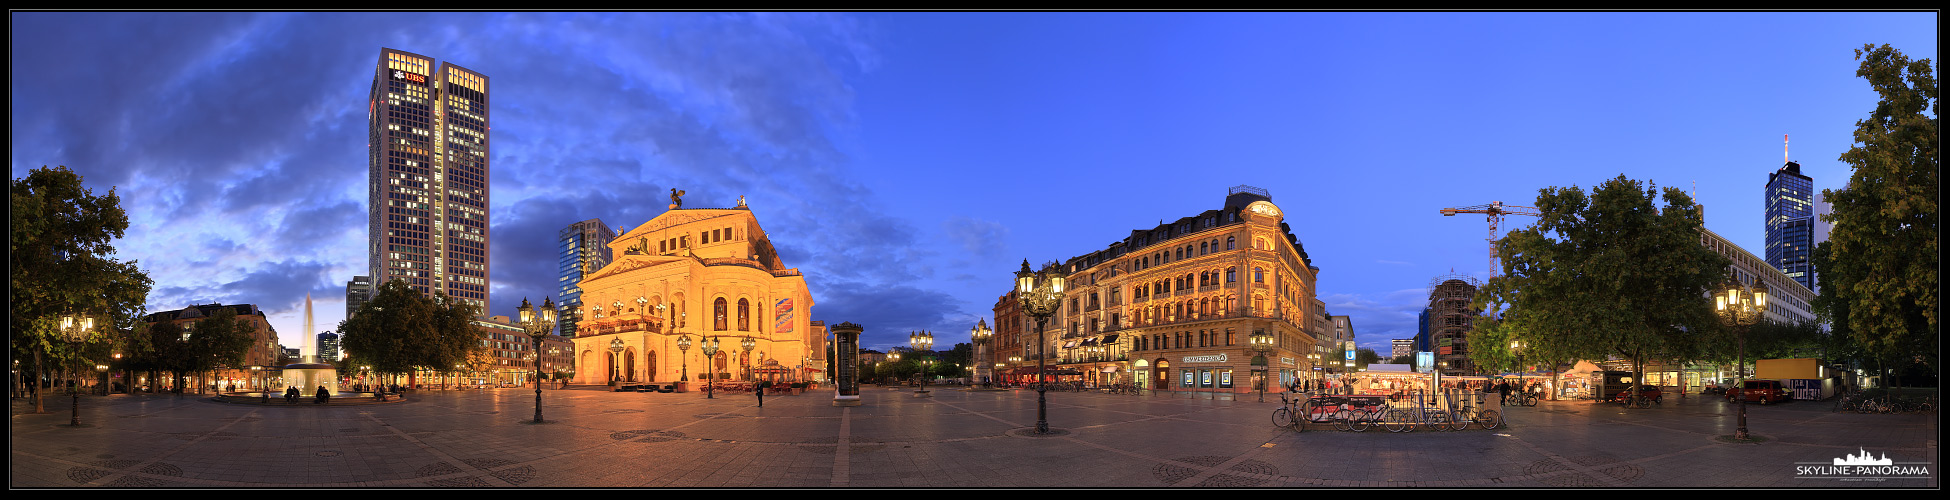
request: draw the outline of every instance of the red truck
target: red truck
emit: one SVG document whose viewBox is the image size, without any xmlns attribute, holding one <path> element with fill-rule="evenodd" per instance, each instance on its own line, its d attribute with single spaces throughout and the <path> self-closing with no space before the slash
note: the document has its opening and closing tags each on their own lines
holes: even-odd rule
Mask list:
<svg viewBox="0 0 1950 500">
<path fill-rule="evenodd" d="M 1727 390 L 1727 398 L 1731 401 L 1744 397 L 1746 401 L 1767 404 L 1791 399 L 1789 392 L 1783 387 L 1781 382 L 1776 380 L 1747 380 L 1738 388 L 1731 388 Z"/>
</svg>

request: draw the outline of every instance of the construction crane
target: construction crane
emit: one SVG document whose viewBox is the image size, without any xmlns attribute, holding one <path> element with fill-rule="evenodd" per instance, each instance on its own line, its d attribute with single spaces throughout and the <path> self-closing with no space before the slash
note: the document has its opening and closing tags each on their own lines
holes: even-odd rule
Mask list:
<svg viewBox="0 0 1950 500">
<path fill-rule="evenodd" d="M 1497 230 L 1503 217 L 1510 215 L 1517 215 L 1540 216 L 1539 210 L 1533 207 L 1505 205 L 1500 200 L 1490 204 L 1456 208 L 1444 208 L 1439 211 L 1444 216 L 1453 216 L 1459 214 L 1486 214 L 1488 222 L 1489 262 L 1490 278 L 1494 278 L 1497 274 L 1498 263 L 1496 245 L 1497 239 Z"/>
</svg>

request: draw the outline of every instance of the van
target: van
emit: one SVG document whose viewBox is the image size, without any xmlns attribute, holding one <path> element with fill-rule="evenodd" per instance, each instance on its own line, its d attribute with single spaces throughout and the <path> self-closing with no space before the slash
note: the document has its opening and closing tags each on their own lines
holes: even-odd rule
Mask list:
<svg viewBox="0 0 1950 500">
<path fill-rule="evenodd" d="M 1790 399 L 1789 393 L 1782 385 L 1780 381 L 1774 380 L 1748 380 L 1743 383 L 1741 387 L 1728 390 L 1727 396 L 1731 402 L 1736 398 L 1742 398 L 1750 402 L 1758 402 L 1762 404 L 1769 404 Z"/>
</svg>

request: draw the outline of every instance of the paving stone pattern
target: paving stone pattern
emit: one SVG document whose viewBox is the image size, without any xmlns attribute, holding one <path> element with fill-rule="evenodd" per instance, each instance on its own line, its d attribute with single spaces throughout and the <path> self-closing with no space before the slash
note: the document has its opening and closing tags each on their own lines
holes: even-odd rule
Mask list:
<svg viewBox="0 0 1950 500">
<path fill-rule="evenodd" d="M 1027 390 L 971 391 L 938 388 L 927 398 L 868 386 L 858 407 L 834 407 L 830 391 L 771 398 L 763 409 L 747 394 L 613 393 L 590 387 L 545 391 L 545 423 L 533 423 L 533 390 L 420 391 L 399 404 L 337 407 L 224 404 L 188 395 L 85 397 L 81 427 L 70 427 L 66 405 L 48 404 L 51 413 L 33 414 L 26 400 L 12 400 L 9 470 L 13 488 L 519 487 L 1066 488 L 1426 487 L 1677 488 L 1696 487 L 1937 488 L 1937 415 L 1837 414 L 1819 401 L 1748 407 L 1750 432 L 1766 439 L 1758 444 L 1724 442 L 1734 431 L 1733 409 L 1721 398 L 1671 398 L 1649 410 L 1583 401 L 1545 402 L 1533 408 L 1502 408 L 1508 426 L 1491 431 L 1342 432 L 1317 425 L 1300 432 L 1272 427 L 1268 415 L 1279 405 L 1245 397 L 1161 393 L 1137 396 L 1060 392 L 1048 394 L 1049 434 L 1036 435 L 1036 393 Z M 1796 464 L 1824 464 L 1860 450 L 1927 467 L 1929 477 L 1861 481 L 1797 477 Z"/>
</svg>

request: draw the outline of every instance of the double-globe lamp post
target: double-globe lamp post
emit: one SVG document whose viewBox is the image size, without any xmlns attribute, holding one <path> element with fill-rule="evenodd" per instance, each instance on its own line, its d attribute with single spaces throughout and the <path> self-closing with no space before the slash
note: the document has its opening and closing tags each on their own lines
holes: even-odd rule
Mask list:
<svg viewBox="0 0 1950 500">
<path fill-rule="evenodd" d="M 930 332 L 924 331 L 910 333 L 910 346 L 914 351 L 916 357 L 915 362 L 920 369 L 919 374 L 919 383 L 916 393 L 926 392 L 926 383 L 929 377 L 928 368 L 931 360 L 929 356 L 921 353 L 930 351 L 933 343 L 933 337 Z"/>
<path fill-rule="evenodd" d="M 1740 391 L 1737 403 L 1737 425 L 1735 440 L 1749 440 L 1746 413 L 1747 388 L 1744 383 L 1744 339 L 1749 328 L 1760 321 L 1767 306 L 1769 291 L 1765 283 L 1757 280 L 1753 287 L 1749 288 L 1743 286 L 1731 278 L 1714 296 L 1716 310 L 1722 322 L 1735 330 L 1738 350 L 1736 361 L 1737 378 L 1735 387 Z"/>
<path fill-rule="evenodd" d="M 1267 386 L 1271 383 L 1272 379 L 1268 370 L 1266 355 L 1272 348 L 1272 337 L 1261 330 L 1256 330 L 1249 339 L 1253 350 L 1258 353 L 1254 363 L 1255 367 L 1260 373 L 1259 394 L 1259 402 L 1264 402 L 1264 396 Z"/>
<path fill-rule="evenodd" d="M 519 320 L 526 332 L 532 339 L 534 348 L 531 352 L 535 360 L 535 410 L 534 423 L 543 423 L 542 406 L 541 352 L 543 342 L 555 326 L 555 307 L 551 299 L 545 298 L 541 313 L 537 314 L 530 302 L 526 298 L 518 308 Z"/>
<path fill-rule="evenodd" d="M 754 350 L 756 343 L 754 337 L 746 336 L 741 339 L 740 346 L 745 355 L 744 362 L 741 362 L 745 372 L 744 376 L 745 380 L 750 381 L 754 378 L 754 374 L 753 369 L 750 363 L 750 353 Z"/>
<path fill-rule="evenodd" d="M 716 375 L 715 356 L 719 350 L 719 340 L 715 337 L 705 337 L 700 348 L 706 359 L 705 361 L 707 372 L 707 399 L 714 399 L 714 389 L 713 385 Z"/>
<path fill-rule="evenodd" d="M 70 352 L 79 359 L 81 350 L 95 330 L 95 318 L 85 315 L 65 315 L 60 318 L 61 326 L 60 330 L 63 339 L 70 348 Z M 78 377 L 74 375 L 71 369 L 71 383 L 72 411 L 70 426 L 80 427 L 78 407 Z"/>
<path fill-rule="evenodd" d="M 1062 301 L 1065 288 L 1065 278 L 1059 266 L 1054 263 L 1045 264 L 1042 270 L 1032 272 L 1026 259 L 1016 275 L 1019 300 L 1027 314 L 1031 315 L 1037 322 L 1038 353 L 1035 357 L 1038 364 L 1038 417 L 1035 434 L 1049 434 L 1049 429 L 1046 416 L 1046 376 L 1048 361 L 1044 352 L 1047 347 L 1045 335 L 1047 319 L 1056 312 Z"/>
</svg>

